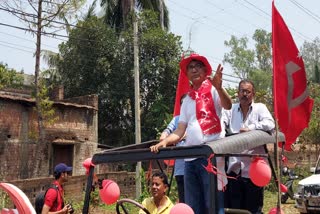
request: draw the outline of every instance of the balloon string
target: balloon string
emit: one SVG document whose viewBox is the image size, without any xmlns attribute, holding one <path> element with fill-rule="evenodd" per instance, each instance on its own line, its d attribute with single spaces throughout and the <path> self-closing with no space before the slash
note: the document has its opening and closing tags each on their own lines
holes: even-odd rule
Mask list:
<svg viewBox="0 0 320 214">
<path fill-rule="evenodd" d="M 208 164 L 207 166 L 202 165 L 206 170 L 209 173 L 213 173 L 211 174 L 217 175 L 218 183 L 219 182 L 221 182 L 222 188 L 223 193 L 226 189 L 226 185 L 225 187 L 224 182 L 223 176 L 224 177 L 231 179 L 238 180 L 236 179 L 240 176 L 239 175 L 235 177 L 233 176 L 228 176 L 220 170 L 215 166 L 211 163 L 213 162 L 211 161 L 214 156 L 214 154 L 211 154 L 208 158 L 207 160 Z M 219 174 L 221 177 L 218 176 Z"/>
</svg>

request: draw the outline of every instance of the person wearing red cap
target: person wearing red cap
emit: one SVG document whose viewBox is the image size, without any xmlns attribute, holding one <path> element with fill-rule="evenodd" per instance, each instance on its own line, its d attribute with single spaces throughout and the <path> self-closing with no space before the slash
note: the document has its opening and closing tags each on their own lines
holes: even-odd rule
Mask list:
<svg viewBox="0 0 320 214">
<path fill-rule="evenodd" d="M 191 54 L 180 62 L 181 75 L 184 75 L 188 78 L 181 78 L 190 81 L 191 85 L 187 96 L 184 100 L 180 112 L 180 116 L 177 129 L 171 134 L 156 145 L 150 147 L 152 152 L 158 152 L 160 148 L 175 144 L 184 136 L 184 133 L 188 133 L 186 139 L 185 146 L 199 145 L 225 137 L 224 125 L 221 120 L 222 112 L 222 108 L 230 109 L 232 105 L 231 99 L 227 92 L 222 88 L 222 73 L 223 67 L 219 64 L 214 76 L 211 76 L 212 72 L 211 66 L 205 57 L 197 54 Z M 185 159 L 185 173 L 184 177 L 185 187 L 185 200 L 188 205 L 191 206 L 195 214 L 204 214 L 209 213 L 210 202 L 209 174 L 203 166 L 207 164 L 207 159 L 203 158 L 197 158 L 195 159 Z M 218 213 L 224 213 L 223 206 L 223 194 L 219 191 L 218 196 Z M 217 158 L 217 168 L 224 173 L 224 158 Z M 227 182 L 227 178 L 222 178 L 225 182 L 218 182 L 218 189 L 221 190 Z"/>
<path fill-rule="evenodd" d="M 70 167 L 63 163 L 60 163 L 55 166 L 54 171 L 54 175 L 55 179 L 53 183 L 51 184 L 55 186 L 55 188 L 49 188 L 47 192 L 46 192 L 44 204 L 41 214 L 64 214 L 73 213 L 73 209 L 70 204 L 65 205 L 64 202 L 64 195 L 63 184 L 68 181 L 69 175 L 72 171 L 72 167 Z"/>
</svg>

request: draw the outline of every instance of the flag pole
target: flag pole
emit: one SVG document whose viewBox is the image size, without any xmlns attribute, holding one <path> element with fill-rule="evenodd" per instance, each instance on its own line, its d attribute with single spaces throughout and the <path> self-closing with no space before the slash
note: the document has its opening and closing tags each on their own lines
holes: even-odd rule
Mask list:
<svg viewBox="0 0 320 214">
<path fill-rule="evenodd" d="M 275 162 L 277 174 L 277 181 L 276 183 L 278 191 L 277 198 L 277 209 L 276 213 L 279 214 L 281 214 L 281 187 L 280 189 L 281 179 L 279 157 L 278 145 L 279 141 L 279 128 L 278 119 L 275 111 L 275 129 L 276 131 L 275 138 L 276 143 L 274 147 L 275 157 Z M 273 39 L 273 35 L 274 25 L 273 21 L 274 11 L 274 6 L 275 0 L 272 0 L 272 42 L 272 48 L 274 48 Z M 273 97 L 275 97 L 274 80 L 274 75 L 273 77 L 273 88 L 272 93 L 273 91 Z M 276 112 L 275 108 L 276 108 L 274 99 L 273 98 L 273 103 L 274 109 Z M 273 60 L 273 66 L 274 64 L 274 56 L 272 56 Z M 274 66 L 273 68 L 273 76 L 274 74 Z M 274 52 L 272 52 L 272 55 L 274 55 Z"/>
<path fill-rule="evenodd" d="M 275 133 L 276 143 L 274 149 L 275 154 L 276 152 L 275 159 L 277 160 L 275 160 L 277 172 L 277 181 L 276 183 L 278 191 L 277 198 L 278 198 L 277 203 L 277 214 L 280 214 L 281 212 L 281 190 L 280 186 L 281 182 L 281 175 L 279 157 L 278 145 L 279 141 L 279 132 L 278 119 L 276 119 L 275 121 L 276 135 Z"/>
</svg>

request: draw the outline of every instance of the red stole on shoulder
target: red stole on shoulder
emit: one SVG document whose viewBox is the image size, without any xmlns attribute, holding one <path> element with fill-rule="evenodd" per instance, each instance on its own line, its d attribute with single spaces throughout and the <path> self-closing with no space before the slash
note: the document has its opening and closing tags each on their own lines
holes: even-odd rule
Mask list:
<svg viewBox="0 0 320 214">
<path fill-rule="evenodd" d="M 196 117 L 200 126 L 202 130 L 203 134 L 207 135 L 211 134 L 215 134 L 221 132 L 221 126 L 219 117 L 217 116 L 211 91 L 212 85 L 210 81 L 209 80 L 205 80 L 202 84 L 200 88 L 197 90 L 193 90 L 192 88 L 189 92 L 189 95 L 192 99 L 196 101 Z"/>
</svg>

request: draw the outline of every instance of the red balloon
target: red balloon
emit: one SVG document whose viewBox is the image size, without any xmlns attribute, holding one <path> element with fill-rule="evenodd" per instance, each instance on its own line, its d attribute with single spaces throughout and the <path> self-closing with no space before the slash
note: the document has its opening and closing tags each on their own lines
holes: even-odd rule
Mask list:
<svg viewBox="0 0 320 214">
<path fill-rule="evenodd" d="M 277 210 L 278 211 L 279 210 L 276 206 L 275 208 L 272 208 L 270 209 L 268 214 L 278 214 Z M 280 209 L 280 214 L 284 214 L 283 210 L 281 210 Z"/>
<path fill-rule="evenodd" d="M 261 187 L 265 186 L 270 182 L 271 178 L 271 170 L 269 166 L 264 159 L 260 158 L 255 158 L 251 164 L 249 171 L 249 175 L 251 180 L 256 186 L 260 186 Z"/>
<path fill-rule="evenodd" d="M 281 192 L 285 193 L 289 190 L 288 189 L 284 184 L 280 183 L 280 188 Z"/>
<path fill-rule="evenodd" d="M 108 205 L 115 203 L 119 198 L 120 196 L 120 189 L 117 183 L 111 180 L 103 180 L 102 182 L 102 186 L 103 188 L 99 190 L 99 194 L 102 201 Z"/>
<path fill-rule="evenodd" d="M 169 214 L 194 214 L 194 212 L 191 207 L 184 203 L 179 203 L 175 205 L 171 208 L 171 209 Z"/>
<path fill-rule="evenodd" d="M 164 160 L 164 163 L 168 166 L 174 166 L 175 162 L 175 160 L 173 159 L 169 160 Z"/>
<path fill-rule="evenodd" d="M 283 163 L 287 163 L 288 162 L 288 158 L 286 156 L 282 155 L 281 158 L 281 159 Z"/>
<path fill-rule="evenodd" d="M 89 170 L 90 166 L 95 166 L 92 162 L 92 158 L 87 158 L 83 163 L 82 165 L 84 166 L 86 170 L 86 174 L 89 174 Z"/>
</svg>

